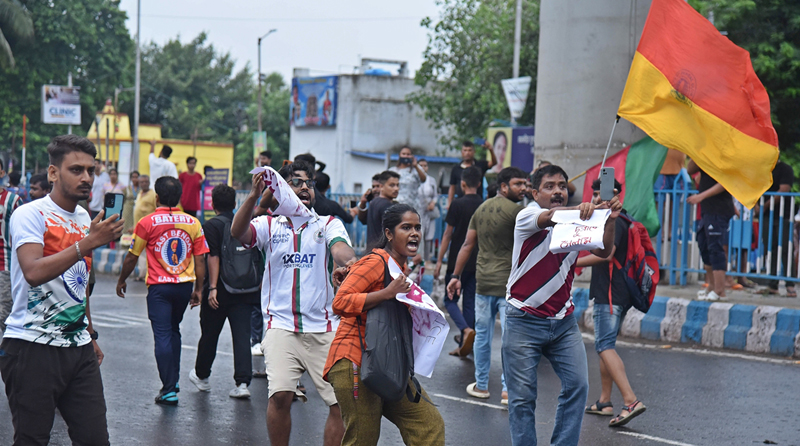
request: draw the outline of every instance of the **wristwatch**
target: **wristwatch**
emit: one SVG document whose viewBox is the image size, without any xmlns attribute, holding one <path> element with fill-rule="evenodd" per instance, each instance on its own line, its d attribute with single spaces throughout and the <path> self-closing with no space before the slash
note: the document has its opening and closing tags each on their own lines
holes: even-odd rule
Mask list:
<svg viewBox="0 0 800 446">
<path fill-rule="evenodd" d="M 90 334 L 90 338 L 93 340 L 97 340 L 99 336 L 97 331 L 95 330 L 91 333 Z"/>
<path fill-rule="evenodd" d="M 452 274 L 451 277 L 451 279 L 455 279 L 460 280 L 460 275 L 456 274 Z"/>
</svg>

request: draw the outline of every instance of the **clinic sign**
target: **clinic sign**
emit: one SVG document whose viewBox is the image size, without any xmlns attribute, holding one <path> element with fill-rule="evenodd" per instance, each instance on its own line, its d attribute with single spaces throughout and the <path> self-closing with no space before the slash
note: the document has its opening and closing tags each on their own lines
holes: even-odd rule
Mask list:
<svg viewBox="0 0 800 446">
<path fill-rule="evenodd" d="M 42 85 L 42 122 L 46 124 L 56 124 L 81 125 L 81 112 L 80 97 L 79 93 L 80 87 L 74 87 L 54 85 Z"/>
</svg>

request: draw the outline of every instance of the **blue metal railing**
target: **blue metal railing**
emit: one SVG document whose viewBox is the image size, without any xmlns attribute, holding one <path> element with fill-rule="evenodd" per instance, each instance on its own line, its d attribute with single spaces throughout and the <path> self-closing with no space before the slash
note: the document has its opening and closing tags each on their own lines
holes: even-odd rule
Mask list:
<svg viewBox="0 0 800 446">
<path fill-rule="evenodd" d="M 728 246 L 728 275 L 741 277 L 799 282 L 797 247 L 794 216 L 799 208 L 796 203 L 800 193 L 766 192 L 754 210 L 749 210 L 737 203 L 738 215 L 731 219 Z M 697 193 L 689 177 L 683 172 L 677 179 L 672 189 L 654 191 L 661 229 L 652 240 L 662 271 L 667 272 L 662 277 L 662 283 L 686 285 L 692 273 L 705 274 L 696 239 L 699 226 L 698 207 L 687 202 L 688 197 Z M 345 225 L 356 250 L 360 255 L 366 248 L 366 227 L 356 217 L 352 223 Z M 440 216 L 436 221 L 436 232 L 434 236 L 435 256 L 444 230 L 446 195 L 441 195 L 439 201 Z M 351 200 L 359 202 L 360 194 L 330 194 L 329 198 L 339 203 L 345 210 L 349 210 Z M 237 191 L 237 209 L 247 196 L 247 191 Z M 771 197 L 793 197 L 788 203 Z"/>
<path fill-rule="evenodd" d="M 728 240 L 728 276 L 775 280 L 800 281 L 797 271 L 798 258 L 795 249 L 797 242 L 794 235 L 796 206 L 796 201 L 800 193 L 766 192 L 753 211 L 736 202 L 737 215 L 730 220 Z M 670 284 L 686 285 L 689 273 L 705 273 L 696 240 L 696 235 L 699 228 L 699 218 L 697 206 L 688 203 L 686 198 L 697 193 L 688 182 L 675 185 L 673 189 L 655 191 L 659 219 L 662 225 L 660 231 L 653 240 L 660 265 L 668 275 L 661 280 Z M 771 197 L 791 197 L 791 200 L 775 199 Z"/>
</svg>

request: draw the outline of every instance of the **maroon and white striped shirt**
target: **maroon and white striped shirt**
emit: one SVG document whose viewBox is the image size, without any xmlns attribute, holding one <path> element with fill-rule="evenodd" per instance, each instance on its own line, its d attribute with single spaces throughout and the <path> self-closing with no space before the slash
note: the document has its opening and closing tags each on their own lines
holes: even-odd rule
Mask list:
<svg viewBox="0 0 800 446">
<path fill-rule="evenodd" d="M 3 188 L 0 188 L 0 271 L 9 271 L 11 259 L 11 246 L 9 230 L 9 224 L 12 212 L 24 203 L 19 196 Z"/>
<path fill-rule="evenodd" d="M 508 303 L 521 310 L 538 317 L 550 319 L 562 319 L 572 313 L 574 309 L 571 292 L 578 252 L 555 254 L 549 250 L 552 235 L 551 228 L 539 228 L 537 223 L 539 215 L 547 210 L 535 205 L 530 205 L 517 215 L 514 233 L 514 242 L 512 260 L 512 269 L 508 281 L 506 298 Z"/>
</svg>

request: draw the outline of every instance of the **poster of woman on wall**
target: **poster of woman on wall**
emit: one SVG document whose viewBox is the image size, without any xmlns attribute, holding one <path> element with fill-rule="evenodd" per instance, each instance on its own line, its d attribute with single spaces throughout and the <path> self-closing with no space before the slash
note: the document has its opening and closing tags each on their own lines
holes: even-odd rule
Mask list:
<svg viewBox="0 0 800 446">
<path fill-rule="evenodd" d="M 511 166 L 511 152 L 512 128 L 489 128 L 487 132 L 487 141 L 491 144 L 491 148 L 494 152 L 497 162 L 489 172 L 498 173 L 504 168 Z M 487 152 L 487 159 L 491 158 Z"/>
</svg>

